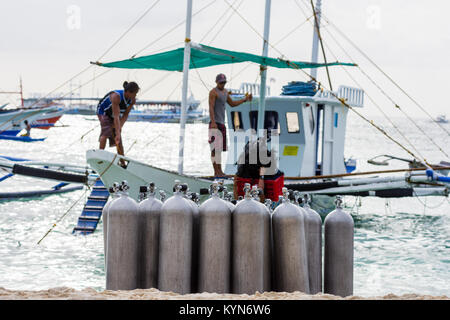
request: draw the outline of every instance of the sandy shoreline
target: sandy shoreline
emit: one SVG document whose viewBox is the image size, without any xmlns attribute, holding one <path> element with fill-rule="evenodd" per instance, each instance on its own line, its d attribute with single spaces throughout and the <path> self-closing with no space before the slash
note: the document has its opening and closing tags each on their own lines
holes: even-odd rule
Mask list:
<svg viewBox="0 0 450 320">
<path fill-rule="evenodd" d="M 81 290 L 65 287 L 60 287 L 43 290 L 31 291 L 33 290 L 10 290 L 0 287 L 0 300 L 450 300 L 446 295 L 437 296 L 414 294 L 405 294 L 401 295 L 389 294 L 382 296 L 366 297 L 356 296 L 342 297 L 326 294 L 322 294 L 310 295 L 299 292 L 288 293 L 284 292 L 273 292 L 257 293 L 253 295 L 241 294 L 243 295 L 233 294 L 201 293 L 181 295 L 173 292 L 163 292 L 156 289 L 139 289 L 128 291 L 111 291 L 107 290 L 99 292 L 91 288 Z"/>
</svg>

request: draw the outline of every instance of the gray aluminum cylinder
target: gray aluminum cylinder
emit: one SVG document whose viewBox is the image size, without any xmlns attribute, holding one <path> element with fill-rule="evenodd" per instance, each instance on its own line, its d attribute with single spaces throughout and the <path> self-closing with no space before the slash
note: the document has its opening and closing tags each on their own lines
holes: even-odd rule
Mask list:
<svg viewBox="0 0 450 320">
<path fill-rule="evenodd" d="M 230 293 L 230 274 L 231 242 L 231 210 L 225 201 L 219 198 L 218 194 L 213 194 L 210 199 L 206 200 L 200 207 L 199 214 L 199 264 L 198 287 L 198 292 L 223 293 Z"/>
<path fill-rule="evenodd" d="M 173 196 L 164 201 L 161 209 L 160 222 L 159 264 L 158 271 L 158 289 L 162 291 L 170 291 L 182 294 L 190 293 L 191 289 L 191 276 L 193 225 L 193 213 L 192 208 L 187 199 L 184 198 L 178 189 Z"/>
<path fill-rule="evenodd" d="M 260 202 L 259 194 L 261 190 L 260 191 L 256 185 L 254 185 L 251 192 L 253 198 L 260 206 L 264 214 L 264 261 L 263 265 L 264 269 L 263 274 L 263 291 L 266 292 L 271 291 L 272 277 L 272 251 L 271 218 L 271 213 L 268 207 Z"/>
<path fill-rule="evenodd" d="M 264 256 L 263 269 L 264 267 L 263 276 L 263 291 L 267 292 L 271 291 L 272 287 L 272 245 L 271 222 L 272 224 L 271 217 L 271 213 L 268 207 L 255 199 L 255 200 L 260 207 L 264 215 L 264 239 L 263 244 Z"/>
<path fill-rule="evenodd" d="M 140 284 L 139 288 L 147 289 L 148 288 L 157 288 L 158 282 L 158 270 L 159 248 L 159 232 L 161 208 L 163 204 L 159 199 L 155 198 L 154 192 L 150 191 L 148 198 L 139 203 L 139 219 L 140 223 L 139 227 L 140 243 Z"/>
<path fill-rule="evenodd" d="M 112 188 L 111 186 L 108 190 L 110 194 L 110 197 L 105 205 L 102 210 L 102 217 L 103 231 L 104 249 L 105 269 L 106 271 L 106 264 L 107 242 L 107 225 L 108 213 L 109 207 L 114 200 L 119 197 L 119 183 L 115 182 L 114 182 Z"/>
<path fill-rule="evenodd" d="M 301 212 L 299 207 L 291 203 L 286 196 L 274 211 L 272 216 L 273 238 L 274 270 L 275 288 L 278 291 L 284 291 L 289 292 L 298 291 L 309 293 L 308 263 L 307 258 L 305 233 L 303 212 Z"/>
<path fill-rule="evenodd" d="M 108 211 L 107 249 L 106 280 L 106 290 L 132 290 L 137 288 L 138 282 L 138 206 L 137 202 L 128 196 L 126 190 L 121 195 L 110 204 Z"/>
<path fill-rule="evenodd" d="M 230 210 L 230 212 L 233 212 L 235 208 L 235 205 L 230 201 L 226 200 L 224 201 L 226 205 L 227 205 Z"/>
<path fill-rule="evenodd" d="M 259 203 L 247 196 L 237 204 L 232 215 L 232 292 L 240 294 L 253 294 L 257 291 L 264 292 L 264 239 L 266 215 Z"/>
<path fill-rule="evenodd" d="M 198 284 L 199 262 L 199 207 L 197 203 L 188 198 L 186 199 L 190 206 L 192 211 L 193 224 L 192 227 L 192 243 L 191 266 L 191 293 L 195 293 L 198 292 Z"/>
<path fill-rule="evenodd" d="M 325 235 L 324 274 L 324 292 L 344 297 L 353 294 L 353 261 L 354 239 L 354 223 L 352 217 L 347 213 L 342 210 L 342 201 L 337 197 L 335 210 L 327 215 L 324 222 Z"/>
<path fill-rule="evenodd" d="M 305 230 L 307 250 L 307 254 L 309 278 L 310 293 L 314 294 L 322 292 L 322 220 L 319 214 L 309 206 L 307 194 L 303 202 L 303 206 L 305 225 Z"/>
</svg>

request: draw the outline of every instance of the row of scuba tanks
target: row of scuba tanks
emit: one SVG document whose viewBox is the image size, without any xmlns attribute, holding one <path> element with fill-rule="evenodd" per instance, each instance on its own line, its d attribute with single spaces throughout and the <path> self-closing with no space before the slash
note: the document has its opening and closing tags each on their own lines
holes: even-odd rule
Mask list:
<svg viewBox="0 0 450 320">
<path fill-rule="evenodd" d="M 321 216 L 309 206 L 308 195 L 302 196 L 285 188 L 277 204 L 267 200 L 264 205 L 260 202 L 258 188 L 248 184 L 244 187 L 245 197 L 232 202 L 226 188 L 215 181 L 209 189 L 210 197 L 199 206 L 198 194 L 189 192 L 188 186 L 175 181 L 174 195 L 166 199 L 164 191 L 160 191 L 160 200 L 156 196 L 155 184 L 141 187 L 139 203 L 128 196 L 128 184 L 125 180 L 120 185 L 116 182 L 110 190 L 113 196 L 103 209 L 106 285 L 106 290 L 127 290 L 152 288 L 184 294 L 200 292 L 250 294 L 269 291 L 288 292 L 300 291 L 309 294 L 322 292 L 342 296 L 353 295 L 353 243 L 354 225 L 352 217 L 342 210 L 342 200 L 337 196 L 335 210 L 327 215 L 323 224 Z M 324 254 L 322 258 L 322 238 L 324 238 Z"/>
</svg>

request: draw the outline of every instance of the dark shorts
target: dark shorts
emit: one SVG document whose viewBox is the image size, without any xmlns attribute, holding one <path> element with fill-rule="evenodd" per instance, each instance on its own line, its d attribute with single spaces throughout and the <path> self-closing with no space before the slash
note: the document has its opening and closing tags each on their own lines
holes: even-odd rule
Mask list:
<svg viewBox="0 0 450 320">
<path fill-rule="evenodd" d="M 210 121 L 209 126 L 208 134 L 209 138 L 208 142 L 210 145 L 211 151 L 227 151 L 227 149 L 226 128 L 224 124 L 218 123 L 217 124 L 218 129 L 212 129 L 211 127 L 211 123 Z"/>
<path fill-rule="evenodd" d="M 114 140 L 115 135 L 114 124 L 114 120 L 112 119 L 107 115 L 97 115 L 99 119 L 101 126 L 101 130 L 99 139 L 100 141 L 100 137 L 107 137 L 109 141 L 109 145 L 110 147 L 115 146 L 115 138 Z"/>
</svg>

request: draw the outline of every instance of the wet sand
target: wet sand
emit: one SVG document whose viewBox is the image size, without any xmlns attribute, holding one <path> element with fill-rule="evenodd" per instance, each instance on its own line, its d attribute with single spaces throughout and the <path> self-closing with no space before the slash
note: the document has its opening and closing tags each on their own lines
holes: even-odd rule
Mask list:
<svg viewBox="0 0 450 320">
<path fill-rule="evenodd" d="M 253 295 L 241 294 L 228 294 L 206 293 L 188 294 L 182 295 L 171 292 L 163 292 L 156 289 L 139 289 L 128 291 L 113 291 L 107 290 L 99 292 L 91 288 L 81 290 L 65 287 L 59 287 L 46 290 L 29 291 L 25 290 L 10 290 L 0 287 L 0 300 L 450 300 L 450 298 L 444 295 L 440 296 L 435 296 L 415 294 L 405 294 L 401 295 L 389 294 L 382 296 L 367 297 L 355 296 L 341 297 L 328 294 L 321 294 L 311 295 L 300 292 L 286 293 L 288 292 L 273 292 L 257 293 Z"/>
</svg>

